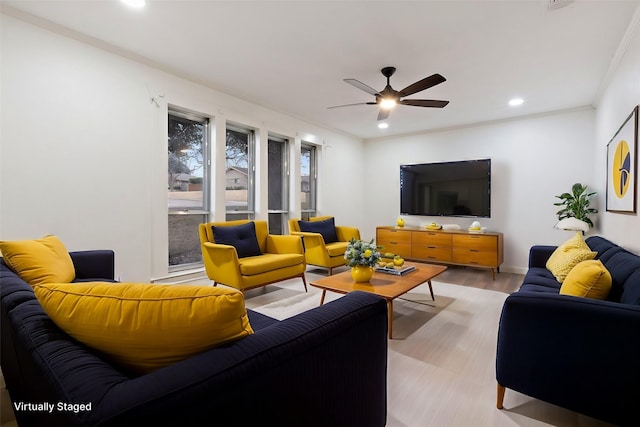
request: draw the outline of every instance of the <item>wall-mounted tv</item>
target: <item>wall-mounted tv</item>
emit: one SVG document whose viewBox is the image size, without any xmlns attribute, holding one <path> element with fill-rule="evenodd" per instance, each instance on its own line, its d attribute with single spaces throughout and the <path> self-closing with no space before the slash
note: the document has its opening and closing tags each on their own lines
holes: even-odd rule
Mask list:
<svg viewBox="0 0 640 427">
<path fill-rule="evenodd" d="M 438 216 L 481 217 L 490 217 L 491 193 L 491 160 L 487 159 L 404 165 L 400 165 L 400 213 L 407 215 Z"/>
</svg>

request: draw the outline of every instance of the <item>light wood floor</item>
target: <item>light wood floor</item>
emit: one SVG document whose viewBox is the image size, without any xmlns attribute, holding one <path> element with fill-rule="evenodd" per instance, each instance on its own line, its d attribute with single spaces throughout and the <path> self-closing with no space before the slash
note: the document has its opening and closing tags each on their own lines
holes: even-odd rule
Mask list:
<svg viewBox="0 0 640 427">
<path fill-rule="evenodd" d="M 449 266 L 447 270 L 436 278 L 435 281 L 465 286 L 496 291 L 510 294 L 518 290 L 524 280 L 524 275 L 520 274 L 500 272 L 495 275 L 495 280 L 492 279 L 492 275 L 490 270 L 458 266 Z M 322 276 L 327 276 L 327 270 L 318 268 L 309 267 L 307 271 L 310 273 L 316 273 Z M 340 267 L 334 269 L 334 274 L 348 270 L 348 267 Z"/>
<path fill-rule="evenodd" d="M 492 279 L 491 271 L 474 268 L 450 266 L 446 271 L 437 277 L 436 281 L 496 291 L 510 294 L 518 290 L 524 280 L 524 275 L 511 273 L 506 273 L 502 272 L 495 275 L 495 280 Z"/>
</svg>

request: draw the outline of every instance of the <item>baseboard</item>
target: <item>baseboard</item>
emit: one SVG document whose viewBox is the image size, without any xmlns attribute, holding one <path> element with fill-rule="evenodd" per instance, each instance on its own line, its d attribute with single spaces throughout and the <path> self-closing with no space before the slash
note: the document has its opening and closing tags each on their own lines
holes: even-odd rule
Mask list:
<svg viewBox="0 0 640 427">
<path fill-rule="evenodd" d="M 526 274 L 528 270 L 527 268 L 513 267 L 505 267 L 501 266 L 500 268 L 500 272 L 510 273 L 524 275 Z"/>
</svg>

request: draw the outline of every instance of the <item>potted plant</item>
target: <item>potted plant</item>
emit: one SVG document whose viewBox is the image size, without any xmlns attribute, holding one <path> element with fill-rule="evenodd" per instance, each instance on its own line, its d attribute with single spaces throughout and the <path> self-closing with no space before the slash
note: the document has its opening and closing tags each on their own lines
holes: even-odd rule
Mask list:
<svg viewBox="0 0 640 427">
<path fill-rule="evenodd" d="M 556 212 L 559 220 L 562 220 L 566 218 L 575 218 L 586 223 L 589 227 L 593 227 L 593 223 L 589 216 L 591 214 L 597 213 L 598 210 L 590 207 L 590 198 L 597 193 L 595 192 L 587 192 L 587 186 L 580 183 L 575 183 L 572 187 L 571 193 L 566 192 L 554 197 L 561 199 L 561 201 L 553 204 L 556 206 L 560 206 L 563 208 Z"/>
<path fill-rule="evenodd" d="M 375 244 L 373 238 L 368 242 L 361 240 L 356 240 L 352 238 L 348 244 L 344 256 L 347 265 L 352 267 L 351 273 L 355 282 L 368 282 L 371 278 L 378 262 L 380 261 L 381 255 L 379 251 L 380 247 Z"/>
</svg>

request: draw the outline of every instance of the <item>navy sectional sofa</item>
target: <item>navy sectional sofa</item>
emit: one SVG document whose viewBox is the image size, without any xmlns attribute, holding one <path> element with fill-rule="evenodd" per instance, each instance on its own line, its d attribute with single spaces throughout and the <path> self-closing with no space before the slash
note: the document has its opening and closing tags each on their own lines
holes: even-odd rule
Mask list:
<svg viewBox="0 0 640 427">
<path fill-rule="evenodd" d="M 591 250 L 597 252 L 596 259 L 600 259 L 612 276 L 612 288 L 607 300 L 597 300 L 558 294 L 561 286 L 545 267 L 546 262 L 556 246 L 535 246 L 530 249 L 529 269 L 519 290 L 508 297 L 504 304 L 499 325 L 496 364 L 496 376 L 498 384 L 498 407 L 502 407 L 502 395 L 505 387 L 568 409 L 621 426 L 640 426 L 640 412 L 637 406 L 640 393 L 640 257 L 599 236 L 592 236 L 585 240 Z"/>
<path fill-rule="evenodd" d="M 21 427 L 40 426 L 224 426 L 384 426 L 386 422 L 387 308 L 384 299 L 368 293 L 354 292 L 337 300 L 283 321 L 278 321 L 248 309 L 248 315 L 255 333 L 231 344 L 215 348 L 149 374 L 135 377 L 124 374 L 95 353 L 60 330 L 46 315 L 28 285 L 0 259 L 1 335 L 1 365 L 18 423 Z M 78 281 L 114 281 L 114 255 L 112 251 L 71 252 Z"/>
</svg>

